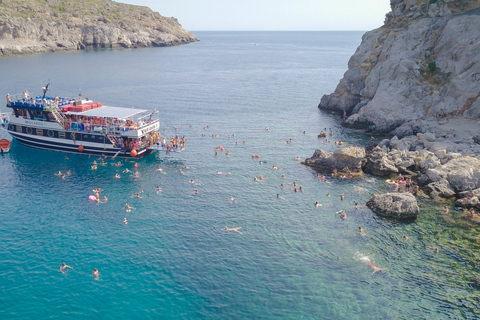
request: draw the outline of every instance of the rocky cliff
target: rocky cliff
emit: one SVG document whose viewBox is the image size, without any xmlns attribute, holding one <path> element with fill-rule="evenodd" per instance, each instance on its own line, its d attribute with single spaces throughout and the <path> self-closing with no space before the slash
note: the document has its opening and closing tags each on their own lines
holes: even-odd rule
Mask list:
<svg viewBox="0 0 480 320">
<path fill-rule="evenodd" d="M 452 117 L 476 119 L 480 116 L 480 31 L 480 0 L 390 0 L 392 12 L 386 15 L 385 25 L 364 35 L 361 44 L 349 61 L 348 68 L 333 94 L 322 96 L 319 108 L 347 114 L 345 125 L 365 129 L 370 132 L 388 133 L 403 124 L 407 125 L 417 119 L 423 120 L 441 113 L 450 113 Z"/>
<path fill-rule="evenodd" d="M 123 4 L 108 0 L 86 0 L 82 1 L 68 0 L 0 0 L 0 56 L 9 55 L 97 48 L 129 48 L 155 46 L 166 46 L 177 45 L 197 41 L 193 35 L 182 28 L 177 19 L 164 17 L 146 7 Z"/>
</svg>

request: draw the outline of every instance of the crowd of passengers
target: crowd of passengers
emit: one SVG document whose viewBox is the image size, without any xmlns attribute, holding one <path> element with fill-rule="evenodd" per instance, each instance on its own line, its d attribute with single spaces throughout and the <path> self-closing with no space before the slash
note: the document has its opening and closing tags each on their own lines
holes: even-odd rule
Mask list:
<svg viewBox="0 0 480 320">
<path fill-rule="evenodd" d="M 70 114 L 66 114 L 67 122 L 69 124 L 74 124 L 78 127 L 72 129 L 84 130 L 89 131 L 93 130 L 96 128 L 114 128 L 118 130 L 127 131 L 132 130 L 136 130 L 152 123 L 151 119 L 144 121 L 140 120 L 136 123 L 131 120 L 126 121 L 121 119 L 111 118 L 103 118 L 87 116 Z"/>
<path fill-rule="evenodd" d="M 119 137 L 115 146 L 115 147 L 123 149 L 132 149 L 139 150 L 145 148 L 155 147 L 160 149 L 160 147 L 164 150 L 168 152 L 172 150 L 178 150 L 179 147 L 181 152 L 184 148 L 186 140 L 187 140 L 185 136 L 180 137 L 172 135 L 169 140 L 158 132 L 151 132 L 143 137 L 139 139 L 133 138 L 125 138 Z"/>
</svg>

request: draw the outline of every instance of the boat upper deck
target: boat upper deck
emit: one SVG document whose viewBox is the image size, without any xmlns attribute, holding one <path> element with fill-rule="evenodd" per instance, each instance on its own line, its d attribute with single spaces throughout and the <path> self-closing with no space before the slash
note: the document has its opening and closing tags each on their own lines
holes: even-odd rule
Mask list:
<svg viewBox="0 0 480 320">
<path fill-rule="evenodd" d="M 112 118 L 124 120 L 149 111 L 145 109 L 138 109 L 106 106 L 96 108 L 80 112 L 69 111 L 64 114 L 71 115 L 86 116 L 90 117 L 107 118 Z"/>
</svg>

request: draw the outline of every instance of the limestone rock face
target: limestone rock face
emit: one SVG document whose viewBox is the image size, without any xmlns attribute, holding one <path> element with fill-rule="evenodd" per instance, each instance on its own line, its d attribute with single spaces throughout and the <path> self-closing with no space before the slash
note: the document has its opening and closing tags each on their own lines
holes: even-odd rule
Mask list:
<svg viewBox="0 0 480 320">
<path fill-rule="evenodd" d="M 360 147 L 348 147 L 336 149 L 332 154 L 320 149 L 317 149 L 311 158 L 307 159 L 301 163 L 307 165 L 319 170 L 327 172 L 332 172 L 335 168 L 340 172 L 350 171 L 353 173 L 362 173 L 362 165 L 366 162 L 365 155 L 366 157 L 365 149 Z"/>
<path fill-rule="evenodd" d="M 416 219 L 419 213 L 419 209 L 416 198 L 412 194 L 408 193 L 387 193 L 373 196 L 367 203 L 367 205 L 372 211 L 381 216 L 385 217 L 394 218 L 402 220 L 407 219 Z"/>
<path fill-rule="evenodd" d="M 342 113 L 346 110 L 348 117 L 344 124 L 351 127 L 364 128 L 369 132 L 388 133 L 406 123 L 412 123 L 398 131 L 400 138 L 422 132 L 421 120 L 431 118 L 441 110 L 457 117 L 475 118 L 480 116 L 480 57 L 479 53 L 480 46 L 480 2 L 472 0 L 461 1 L 399 0 L 391 0 L 392 12 L 388 14 L 384 27 L 366 33 L 362 38 L 362 42 L 348 63 L 348 68 L 333 94 L 323 96 L 319 105 L 321 109 L 332 110 Z"/>
<path fill-rule="evenodd" d="M 375 147 L 371 153 L 368 157 L 364 169 L 365 173 L 368 173 L 379 176 L 390 176 L 391 174 L 395 174 L 399 172 L 395 165 L 393 161 L 389 160 L 386 153 L 379 147 Z"/>
<path fill-rule="evenodd" d="M 130 48 L 156 46 L 170 46 L 197 41 L 194 35 L 183 29 L 176 19 L 164 17 L 146 7 L 123 4 L 108 0 L 75 1 L 71 0 L 62 1 L 54 0 L 21 0 L 0 0 L 0 56 L 20 54 L 98 48 Z"/>
</svg>

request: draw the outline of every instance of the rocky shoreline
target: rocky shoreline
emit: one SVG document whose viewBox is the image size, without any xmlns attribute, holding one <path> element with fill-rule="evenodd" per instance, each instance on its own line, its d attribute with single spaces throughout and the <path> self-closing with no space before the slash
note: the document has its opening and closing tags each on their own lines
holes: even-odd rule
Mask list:
<svg viewBox="0 0 480 320">
<path fill-rule="evenodd" d="M 361 44 L 348 62 L 348 69 L 332 94 L 323 96 L 319 105 L 319 109 L 343 115 L 342 125 L 348 128 L 362 129 L 372 134 L 387 134 L 389 138 L 381 141 L 373 139 L 362 152 L 363 147 L 342 147 L 331 154 L 318 149 L 311 158 L 306 159 L 303 163 L 325 172 L 336 170 L 361 174 L 365 173 L 392 178 L 401 174 L 409 178 L 426 194 L 436 200 L 451 199 L 459 207 L 480 209 L 480 110 L 480 57 L 477 53 L 480 47 L 480 2 L 474 1 L 390 0 L 391 12 L 386 15 L 385 25 L 364 35 Z"/>
<path fill-rule="evenodd" d="M 87 49 L 135 48 L 143 47 L 172 46 L 198 41 L 196 37 L 182 27 L 175 17 L 165 17 L 147 7 L 124 4 L 108 0 L 92 0 L 88 2 L 68 0 L 63 1 L 49 0 L 44 1 L 26 0 L 21 1 L 11 0 L 0 0 L 0 56 L 6 56 L 47 52 L 80 50 Z"/>
<path fill-rule="evenodd" d="M 449 124 L 429 123 L 423 126 L 418 122 L 419 132 L 415 135 L 408 135 L 400 139 L 396 135 L 389 139 L 384 139 L 378 143 L 370 141 L 366 147 L 340 146 L 332 154 L 317 148 L 312 157 L 305 159 L 302 163 L 324 173 L 350 174 L 358 176 L 366 173 L 395 180 L 397 176 L 401 175 L 412 180 L 413 184 L 417 184 L 422 192 L 434 200 L 442 202 L 446 199 L 450 200 L 460 207 L 480 209 L 480 165 L 479 146 L 470 144 L 469 129 L 468 125 L 459 126 L 460 119 L 452 119 Z M 448 133 L 450 124 L 459 128 L 452 133 Z M 464 137 L 466 141 L 454 139 L 454 136 Z M 475 127 L 479 124 L 472 121 L 471 126 Z"/>
</svg>

